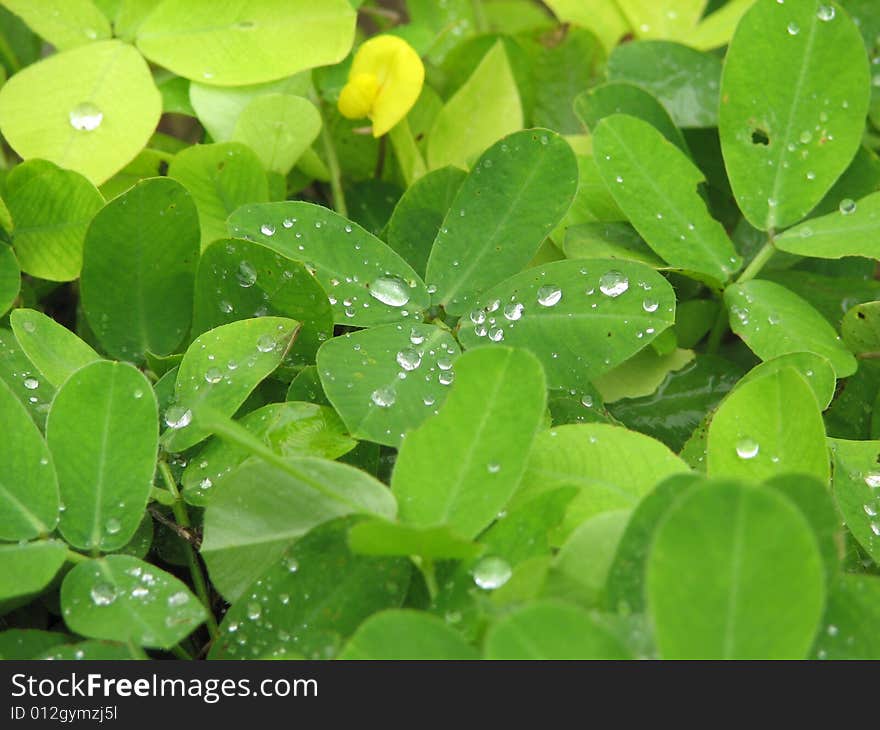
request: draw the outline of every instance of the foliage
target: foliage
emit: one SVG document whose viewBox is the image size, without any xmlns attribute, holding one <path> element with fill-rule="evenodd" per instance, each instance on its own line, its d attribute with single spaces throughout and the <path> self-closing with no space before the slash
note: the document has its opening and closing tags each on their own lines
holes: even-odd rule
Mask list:
<svg viewBox="0 0 880 730">
<path fill-rule="evenodd" d="M 371 659 L 880 658 L 880 283 L 880 76 L 876 76 L 880 4 L 855 0 L 452 0 L 275 2 L 0 0 L 0 131 L 4 140 L 0 203 L 0 658 L 310 658 Z"/>
</svg>

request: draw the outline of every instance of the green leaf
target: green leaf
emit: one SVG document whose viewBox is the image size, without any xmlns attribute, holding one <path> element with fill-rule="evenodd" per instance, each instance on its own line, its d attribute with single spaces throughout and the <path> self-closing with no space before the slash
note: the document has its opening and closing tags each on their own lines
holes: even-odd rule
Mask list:
<svg viewBox="0 0 880 730">
<path fill-rule="evenodd" d="M 724 300 L 729 312 L 731 329 L 744 340 L 751 350 L 762 359 L 766 360 L 794 352 L 811 352 L 824 357 L 830 361 L 838 377 L 846 377 L 856 372 L 857 364 L 852 354 L 847 350 L 834 330 L 809 302 L 778 284 L 763 280 L 753 280 L 733 285 L 725 289 Z"/>
<path fill-rule="evenodd" d="M 201 246 L 203 250 L 211 241 L 226 237 L 226 220 L 233 211 L 246 204 L 269 201 L 268 186 L 265 172 L 256 154 L 249 148 L 237 142 L 192 146 L 177 154 L 168 169 L 168 176 L 177 180 L 190 192 L 198 210 L 201 233 Z"/>
<path fill-rule="evenodd" d="M 6 179 L 6 190 L 4 198 L 15 223 L 13 246 L 22 270 L 26 273 L 45 279 L 61 282 L 78 278 L 82 264 L 84 238 L 90 221 L 103 205 L 103 198 L 90 182 L 75 172 L 60 169 L 53 164 L 40 160 L 34 160 L 15 167 Z"/>
<path fill-rule="evenodd" d="M 0 378 L 25 407 L 33 420 L 40 428 L 44 424 L 55 389 L 46 379 L 40 379 L 33 365 L 21 349 L 11 331 L 0 328 Z"/>
<path fill-rule="evenodd" d="M 336 324 L 366 327 L 420 317 L 420 313 L 429 307 L 429 296 L 424 284 L 414 270 L 384 243 L 356 224 L 324 207 L 300 201 L 289 201 L 262 205 L 246 205 L 230 216 L 228 223 L 231 235 L 257 241 L 294 260 L 302 262 L 315 271 L 315 277 L 330 296 Z"/>
<path fill-rule="evenodd" d="M 282 94 L 271 94 L 256 97 L 247 105 L 238 118 L 232 139 L 247 145 L 256 153 L 265 169 L 286 175 L 316 139 L 322 126 L 320 114 L 314 105 L 305 98 Z"/>
<path fill-rule="evenodd" d="M 528 349 L 542 361 L 550 389 L 583 388 L 584 384 L 625 361 L 646 346 L 674 322 L 675 297 L 672 288 L 664 278 L 651 269 L 634 261 L 591 259 L 556 262 L 527 270 L 486 291 L 476 303 L 469 317 L 461 319 L 459 337 L 462 347 L 493 346 L 497 343 Z"/>
<path fill-rule="evenodd" d="M 649 610 L 660 655 L 670 659 L 803 659 L 810 649 L 824 609 L 825 587 L 821 555 L 807 520 L 791 502 L 773 490 L 746 486 L 733 482 L 712 482 L 692 489 L 674 505 L 657 530 L 648 561 L 646 587 Z"/>
<path fill-rule="evenodd" d="M 827 358 L 808 352 L 795 352 L 780 356 L 759 364 L 743 376 L 739 383 L 741 385 L 785 368 L 792 368 L 798 372 L 812 389 L 821 411 L 824 411 L 830 404 L 835 394 L 836 382 L 836 376 L 833 367 Z"/>
<path fill-rule="evenodd" d="M 483 349 L 462 356 L 456 363 L 456 383 L 438 415 L 407 436 L 401 445 L 392 478 L 392 489 L 399 502 L 401 523 L 418 527 L 447 526 L 463 537 L 472 538 L 493 521 L 519 486 L 532 442 L 543 418 L 546 397 L 544 379 L 539 362 L 527 352 L 504 348 Z M 436 448 L 439 443 L 446 444 L 443 450 Z"/>
<path fill-rule="evenodd" d="M 479 658 L 476 650 L 464 641 L 461 635 L 440 619 L 425 613 L 409 610 L 388 610 L 373 615 L 364 622 L 350 639 L 337 658 L 343 660 L 471 660 Z"/>
<path fill-rule="evenodd" d="M 738 477 L 759 481 L 786 472 L 795 472 L 813 475 L 826 485 L 829 480 L 829 460 L 825 443 L 825 430 L 818 404 L 811 387 L 794 368 L 786 367 L 739 385 L 725 400 L 714 415 L 708 432 L 708 473 L 713 476 Z"/>
<path fill-rule="evenodd" d="M 623 114 L 640 119 L 654 127 L 668 140 L 687 153 L 687 146 L 684 138 L 664 107 L 651 93 L 636 85 L 624 82 L 610 82 L 595 87 L 579 95 L 574 101 L 574 110 L 582 122 L 589 130 L 594 131 L 603 118 L 617 114 Z"/>
<path fill-rule="evenodd" d="M 24 353 L 51 385 L 59 388 L 77 369 L 101 359 L 93 349 L 69 330 L 41 312 L 29 309 L 15 309 L 10 316 L 10 323 L 19 345 Z"/>
<path fill-rule="evenodd" d="M 563 249 L 567 259 L 616 258 L 638 261 L 654 268 L 661 268 L 664 264 L 644 242 L 636 231 L 629 223 L 619 222 L 589 222 L 566 227 Z"/>
<path fill-rule="evenodd" d="M 126 642 L 145 647 L 167 649 L 177 644 L 205 620 L 206 611 L 184 583 L 168 573 L 135 558 L 120 555 L 79 563 L 67 574 L 61 588 L 61 607 L 65 622 L 71 630 L 85 637 Z"/>
<path fill-rule="evenodd" d="M 11 307 L 19 295 L 21 284 L 21 271 L 13 249 L 6 245 L 0 245 L 0 316 L 4 315 Z"/>
<path fill-rule="evenodd" d="M 432 243 L 436 238 L 458 191 L 466 178 L 466 173 L 456 167 L 443 167 L 425 175 L 408 188 L 397 204 L 388 223 L 386 238 L 389 246 L 394 250 L 422 276 L 426 270 Z"/>
<path fill-rule="evenodd" d="M 4 0 L 3 5 L 9 10 L 22 18 L 27 25 L 48 42 L 59 50 L 65 50 L 97 40 L 104 40 L 111 37 L 111 28 L 107 19 L 91 0 L 45 0 L 38 2 L 31 0 Z"/>
<path fill-rule="evenodd" d="M 332 311 L 324 290 L 302 263 L 290 259 L 260 243 L 241 240 L 221 239 L 208 245 L 201 258 L 196 278 L 195 309 L 193 319 L 193 333 L 201 333 L 215 327 L 252 316 L 256 317 L 268 315 L 289 317 L 303 324 L 290 356 L 293 363 L 302 364 L 314 362 L 318 346 L 332 335 Z"/>
<path fill-rule="evenodd" d="M 762 230 L 781 229 L 801 220 L 818 203 L 851 162 L 861 142 L 870 89 L 869 68 L 857 27 L 845 12 L 828 11 L 816 0 L 783 4 L 760 0 L 744 15 L 731 42 L 725 64 L 721 88 L 720 135 L 725 162 L 739 207 L 752 225 Z"/>
<path fill-rule="evenodd" d="M 523 127 L 523 113 L 518 88 L 502 41 L 498 41 L 484 57 L 468 79 L 446 103 L 436 117 L 428 135 L 427 162 L 431 169 L 452 165 L 468 169 L 471 162 L 495 141 Z"/>
<path fill-rule="evenodd" d="M 616 426 L 598 423 L 561 426 L 541 433 L 536 439 L 520 490 L 513 505 L 519 505 L 541 493 L 564 486 L 578 487 L 580 493 L 569 503 L 566 524 L 569 530 L 586 519 L 606 511 L 631 509 L 664 478 L 689 470 L 687 465 L 664 445 L 645 435 Z"/>
<path fill-rule="evenodd" d="M 828 439 L 834 465 L 832 489 L 836 503 L 848 529 L 862 547 L 875 562 L 880 562 L 880 486 L 880 441 L 850 441 L 839 439 Z"/>
<path fill-rule="evenodd" d="M 0 539 L 12 541 L 25 540 L 50 533 L 58 523 L 59 513 L 59 494 L 56 473 L 48 446 L 24 406 L 5 382 L 0 382 L 0 420 L 4 425 L 5 435 L 0 441 L 0 463 L 4 464 L 0 477 Z"/>
<path fill-rule="evenodd" d="M 538 601 L 511 612 L 492 624 L 487 634 L 485 642 L 485 658 L 497 660 L 547 660 L 626 659 L 631 658 L 626 648 L 611 634 L 594 621 L 587 612 L 573 605 L 554 601 Z"/>
<path fill-rule="evenodd" d="M 640 614 L 645 612 L 645 568 L 656 529 L 669 510 L 687 491 L 703 481 L 702 475 L 691 473 L 682 473 L 670 476 L 645 495 L 633 511 L 619 542 L 613 561 L 609 568 L 606 584 L 605 603 L 608 609 L 624 614 Z"/>
<path fill-rule="evenodd" d="M 856 202 L 850 199 L 841 200 L 838 211 L 806 222 L 788 230 L 774 240 L 776 247 L 783 251 L 804 256 L 837 259 L 847 256 L 863 256 L 869 258 L 880 258 L 880 246 L 877 242 L 880 231 L 880 193 L 874 193 Z"/>
<path fill-rule="evenodd" d="M 66 540 L 77 548 L 106 552 L 123 547 L 133 536 L 139 525 L 150 494 L 158 447 L 158 421 L 157 404 L 148 380 L 129 364 L 100 361 L 87 365 L 74 373 L 59 390 L 53 402 L 47 422 L 47 438 L 58 474 L 60 492 L 65 508 L 58 528 Z"/>
<path fill-rule="evenodd" d="M 336 412 L 329 408 L 311 403 L 289 402 L 268 404 L 249 413 L 238 422 L 268 447 L 281 456 L 313 456 L 334 460 L 350 451 L 357 443 L 347 436 L 343 425 Z M 239 445 L 215 439 L 209 442 L 196 458 L 191 461 L 182 475 L 183 496 L 188 503 L 197 506 L 204 506 L 209 503 L 213 494 L 210 490 L 219 485 L 224 476 L 233 471 L 252 455 L 249 450 Z"/>
<path fill-rule="evenodd" d="M 232 415 L 261 381 L 274 371 L 284 359 L 300 327 L 298 321 L 276 317 L 261 317 L 223 325 L 201 335 L 189 346 L 180 365 L 176 378 L 173 403 L 165 412 L 164 417 L 168 429 L 163 435 L 163 448 L 173 452 L 185 450 L 205 439 L 211 433 L 193 420 L 200 408 L 212 409 L 223 415 Z"/>
<path fill-rule="evenodd" d="M 291 75 L 299 71 L 340 62 L 350 50 L 354 39 L 356 14 L 347 0 L 324 0 L 317 4 L 308 0 L 291 0 L 281 5 L 271 0 L 252 0 L 246 4 L 218 4 L 210 0 L 189 0 L 184 4 L 171 0 L 164 0 L 137 29 L 137 46 L 147 58 L 181 76 L 212 85 L 235 86 L 265 82 Z"/>
<path fill-rule="evenodd" d="M 146 144 L 157 125 L 161 111 L 161 97 L 153 82 L 146 62 L 134 48 L 116 39 L 92 43 L 53 55 L 26 68 L 15 75 L 0 89 L 0 129 L 9 144 L 23 159 L 42 158 L 80 173 L 97 185 L 102 183 L 129 163 Z"/>
<path fill-rule="evenodd" d="M 435 240 L 427 266 L 427 279 L 437 290 L 434 300 L 451 314 L 459 315 L 468 311 L 477 296 L 500 281 L 521 271 L 535 255 L 544 239 L 560 221 L 574 199 L 578 178 L 575 157 L 571 148 L 563 138 L 548 130 L 537 129 L 518 132 L 499 141 L 483 154 L 457 192 Z"/>
<path fill-rule="evenodd" d="M 626 81 L 647 90 L 663 103 L 677 126 L 691 128 L 715 127 L 718 122 L 718 103 L 721 72 L 721 61 L 714 55 L 700 52 L 686 46 L 666 41 L 639 41 L 618 45 L 609 57 L 607 68 L 608 81 Z"/>
<path fill-rule="evenodd" d="M 220 635 L 213 644 L 209 655 L 210 659 L 226 659 L 283 656 L 291 650 L 310 658 L 332 659 L 345 639 L 368 617 L 379 611 L 400 606 L 407 592 L 410 568 L 406 559 L 365 557 L 352 554 L 345 543 L 351 520 L 338 520 L 315 529 L 296 543 L 253 582 L 242 599 L 234 603 L 224 618 Z"/>
<path fill-rule="evenodd" d="M 169 178 L 154 178 L 143 181 L 113 200 L 98 213 L 88 230 L 83 255 L 82 288 L 82 305 L 91 328 L 107 352 L 121 359 L 140 361 L 147 351 L 161 356 L 173 353 L 184 338 L 189 328 L 192 315 L 193 285 L 199 250 L 199 221 L 195 204 L 183 185 Z"/>
<path fill-rule="evenodd" d="M 710 215 L 697 189 L 705 176 L 683 153 L 650 124 L 637 118 L 616 114 L 601 120 L 594 133 L 594 147 L 600 172 L 615 200 L 651 248 L 673 267 L 700 274 L 722 283 L 739 268 L 741 261 L 722 225 Z"/>
<path fill-rule="evenodd" d="M 422 528 L 392 523 L 382 520 L 366 520 L 355 525 L 349 533 L 348 544 L 353 552 L 365 555 L 419 556 L 424 559 L 456 559 L 467 560 L 477 557 L 483 550 L 482 546 L 460 537 L 446 527 L 434 527 Z"/>
<path fill-rule="evenodd" d="M 0 655 L 5 660 L 20 660 L 35 659 L 52 648 L 70 641 L 71 637 L 64 633 L 33 629 L 8 629 L 0 632 Z"/>
<path fill-rule="evenodd" d="M 848 310 L 844 316 L 841 327 L 843 338 L 850 350 L 858 354 L 867 353 L 875 353 L 880 351 L 880 302 L 875 301 L 857 305 Z"/>
<path fill-rule="evenodd" d="M 610 4 L 604 0 L 546 0 L 545 4 L 550 8 L 560 21 L 573 23 L 592 29 L 608 51 L 612 50 L 616 46 L 618 41 L 629 29 L 629 23 L 617 3 Z"/>
<path fill-rule="evenodd" d="M 833 660 L 875 660 L 880 658 L 880 642 L 875 628 L 880 620 L 880 578 L 869 575 L 844 574 L 839 576 L 830 589 L 822 630 L 818 633 L 814 650 L 814 658 Z"/>
<path fill-rule="evenodd" d="M 145 660 L 149 658 L 142 650 L 127 644 L 94 640 L 90 640 L 61 646 L 55 646 L 37 658 L 45 660 L 64 661 L 103 661 L 112 660 L 116 661 L 125 660 Z"/>
<path fill-rule="evenodd" d="M 325 343 L 318 352 L 317 365 L 324 391 L 354 437 L 394 446 L 398 445 L 408 432 L 420 425 L 442 405 L 455 374 L 453 367 L 460 350 L 452 334 L 447 330 L 431 325 L 415 323 L 411 325 L 391 324 L 372 328 L 332 339 Z"/>
<path fill-rule="evenodd" d="M 282 555 L 292 542 L 316 526 L 338 517 L 353 514 L 365 514 L 393 519 L 397 509 L 394 498 L 385 486 L 366 473 L 348 465 L 309 457 L 279 457 L 271 462 L 249 460 L 225 477 L 206 509 L 204 541 L 201 548 L 215 586 L 230 601 L 237 600 L 254 578 Z"/>
<path fill-rule="evenodd" d="M 61 541 L 38 541 L 18 544 L 0 544 L 0 600 L 35 594 L 43 590 L 53 579 L 65 561 L 67 553 L 67 547 Z M 12 658 L 4 653 L 3 657 L 7 659 Z"/>
</svg>

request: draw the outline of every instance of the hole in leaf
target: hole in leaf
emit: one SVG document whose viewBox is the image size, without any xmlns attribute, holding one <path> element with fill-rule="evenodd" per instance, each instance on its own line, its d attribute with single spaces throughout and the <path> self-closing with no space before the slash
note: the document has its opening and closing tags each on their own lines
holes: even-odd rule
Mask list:
<svg viewBox="0 0 880 730">
<path fill-rule="evenodd" d="M 770 141 L 768 134 L 766 131 L 760 128 L 757 128 L 752 131 L 751 139 L 753 144 L 760 144 L 765 146 L 769 145 Z"/>
</svg>

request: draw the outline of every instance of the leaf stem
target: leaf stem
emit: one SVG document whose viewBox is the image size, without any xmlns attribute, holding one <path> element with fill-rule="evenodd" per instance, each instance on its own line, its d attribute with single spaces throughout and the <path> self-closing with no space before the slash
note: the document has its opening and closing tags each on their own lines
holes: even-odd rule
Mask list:
<svg viewBox="0 0 880 730">
<path fill-rule="evenodd" d="M 341 172 L 337 153 L 325 119 L 322 125 L 322 129 L 321 134 L 323 146 L 330 174 L 330 180 L 334 210 L 344 217 L 348 217 L 348 211 L 343 188 L 341 182 Z"/>
<path fill-rule="evenodd" d="M 78 564 L 79 563 L 86 562 L 91 559 L 90 557 L 74 551 L 72 550 L 68 549 L 66 557 L 67 562 Z"/>
<path fill-rule="evenodd" d="M 751 280 L 757 276 L 768 262 L 775 255 L 776 251 L 772 231 L 763 247 L 757 253 L 749 264 L 736 280 L 736 283 L 744 283 Z"/>
<path fill-rule="evenodd" d="M 219 629 L 212 610 L 207 584 L 199 559 L 190 543 L 183 540 L 189 569 L 195 590 L 199 598 L 205 607 L 207 614 L 207 626 L 212 639 L 218 635 Z M 176 520 L 180 526 L 187 528 L 191 527 L 186 507 L 182 501 L 178 487 L 167 461 L 159 460 L 159 471 L 168 490 L 174 497 L 174 501 L 171 507 Z"/>
<path fill-rule="evenodd" d="M 434 563 L 432 559 L 423 557 L 419 562 L 419 567 L 423 575 L 430 596 L 433 602 L 439 591 L 436 578 Z"/>
</svg>

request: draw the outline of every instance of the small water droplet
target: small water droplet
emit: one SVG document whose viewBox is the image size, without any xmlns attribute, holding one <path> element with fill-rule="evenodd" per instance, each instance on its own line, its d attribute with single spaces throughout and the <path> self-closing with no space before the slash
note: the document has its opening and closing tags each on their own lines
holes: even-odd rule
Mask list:
<svg viewBox="0 0 880 730">
<path fill-rule="evenodd" d="M 542 286 L 537 293 L 537 300 L 540 305 L 546 307 L 553 307 L 562 299 L 562 290 L 556 286 Z"/>
<path fill-rule="evenodd" d="M 223 373 L 221 369 L 217 367 L 212 367 L 207 369 L 204 377 L 207 383 L 211 384 L 215 384 L 221 381 L 223 377 Z"/>
<path fill-rule="evenodd" d="M 835 15 L 835 8 L 830 5 L 823 5 L 825 4 L 819 6 L 817 13 L 817 16 L 821 21 L 828 22 L 834 19 Z"/>
<path fill-rule="evenodd" d="M 23 384 L 25 388 L 30 390 L 34 390 L 38 388 L 40 384 L 38 380 L 32 377 L 28 377 L 24 379 Z"/>
<path fill-rule="evenodd" d="M 248 261 L 241 261 L 236 275 L 239 283 L 242 288 L 248 288 L 254 285 L 257 279 L 257 273 L 253 266 Z"/>
<path fill-rule="evenodd" d="M 880 472 L 870 472 L 864 476 L 864 481 L 866 485 L 873 489 L 880 488 Z"/>
<path fill-rule="evenodd" d="M 798 35 L 800 31 L 799 25 L 796 22 L 792 21 L 787 25 L 787 31 L 789 35 L 794 36 Z"/>
<path fill-rule="evenodd" d="M 247 617 L 251 620 L 256 621 L 261 617 L 262 613 L 262 608 L 259 603 L 254 601 L 247 604 Z"/>
<path fill-rule="evenodd" d="M 503 312 L 505 318 L 510 321 L 517 321 L 521 319 L 524 309 L 524 304 L 517 302 L 513 302 L 505 305 Z"/>
<path fill-rule="evenodd" d="M 854 200 L 847 198 L 840 201 L 839 207 L 839 211 L 844 215 L 849 215 L 853 213 L 857 210 L 857 204 Z"/>
<path fill-rule="evenodd" d="M 612 270 L 602 275 L 599 282 L 600 291 L 605 295 L 614 298 L 619 296 L 628 290 L 629 286 L 629 281 L 627 276 L 620 271 Z"/>
<path fill-rule="evenodd" d="M 642 306 L 644 311 L 648 313 L 656 312 L 659 307 L 659 303 L 655 300 L 649 298 L 644 300 Z"/>
<path fill-rule="evenodd" d="M 270 335 L 262 335 L 257 341 L 257 350 L 263 353 L 269 353 L 275 351 L 279 343 Z"/>
<path fill-rule="evenodd" d="M 371 399 L 374 404 L 382 408 L 387 408 L 392 406 L 396 400 L 396 393 L 390 388 L 381 388 L 372 392 Z"/>
<path fill-rule="evenodd" d="M 411 371 L 415 370 L 420 366 L 422 358 L 419 352 L 412 348 L 406 348 L 397 353 L 396 360 L 400 367 L 407 371 Z"/>
<path fill-rule="evenodd" d="M 114 535 L 119 533 L 121 529 L 121 524 L 119 520 L 114 518 L 111 518 L 106 521 L 105 525 L 105 529 L 106 533 L 110 535 Z"/>
<path fill-rule="evenodd" d="M 84 102 L 75 106 L 69 113 L 69 121 L 72 127 L 79 131 L 93 131 L 99 127 L 103 120 L 103 113 L 97 106 L 90 102 Z"/>
<path fill-rule="evenodd" d="M 495 327 L 488 329 L 488 337 L 491 341 L 496 342 L 501 342 L 504 338 L 504 331 L 501 327 Z"/>
<path fill-rule="evenodd" d="M 192 411 L 181 406 L 173 406 L 168 408 L 165 414 L 165 422 L 169 429 L 180 429 L 189 425 L 192 419 Z"/>
<path fill-rule="evenodd" d="M 113 584 L 105 582 L 98 582 L 93 585 L 90 591 L 91 601 L 97 606 L 106 606 L 111 604 L 117 599 L 117 589 Z"/>
<path fill-rule="evenodd" d="M 491 463 L 487 465 L 487 469 L 488 473 L 493 474 L 499 473 L 501 469 L 501 465 L 497 463 Z"/>
<path fill-rule="evenodd" d="M 261 225 L 260 230 L 261 233 L 266 236 L 272 236 L 275 234 L 276 230 L 275 226 L 269 223 L 265 223 Z"/>
<path fill-rule="evenodd" d="M 746 460 L 752 459 L 758 455 L 759 451 L 759 444 L 751 438 L 743 438 L 736 443 L 736 452 L 739 458 Z"/>
<path fill-rule="evenodd" d="M 501 558 L 497 557 L 485 557 L 474 567 L 473 574 L 474 583 L 483 590 L 494 590 L 504 585 L 510 578 L 512 574 L 512 569 L 508 562 Z"/>
</svg>

